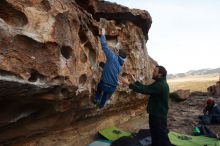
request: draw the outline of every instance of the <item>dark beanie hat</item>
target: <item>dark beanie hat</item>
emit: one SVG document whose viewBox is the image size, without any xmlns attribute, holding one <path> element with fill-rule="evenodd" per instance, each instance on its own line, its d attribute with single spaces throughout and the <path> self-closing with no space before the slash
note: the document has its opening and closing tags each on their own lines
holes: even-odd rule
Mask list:
<svg viewBox="0 0 220 146">
<path fill-rule="evenodd" d="M 159 68 L 159 73 L 162 74 L 162 77 L 166 77 L 167 73 L 167 70 L 162 66 L 155 66 Z"/>
</svg>

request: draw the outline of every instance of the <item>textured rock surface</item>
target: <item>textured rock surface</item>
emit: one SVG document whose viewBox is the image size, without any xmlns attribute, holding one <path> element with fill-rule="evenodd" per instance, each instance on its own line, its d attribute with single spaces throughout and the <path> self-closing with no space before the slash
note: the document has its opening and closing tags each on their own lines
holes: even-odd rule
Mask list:
<svg viewBox="0 0 220 146">
<path fill-rule="evenodd" d="M 206 104 L 206 102 L 209 97 L 205 96 L 190 96 L 189 98 L 182 102 L 177 103 L 175 102 L 170 102 L 170 107 L 168 115 L 168 126 L 171 132 L 172 131 L 173 131 L 181 133 L 193 135 L 193 129 L 194 127 L 199 125 L 199 121 L 200 121 L 198 117 L 199 115 L 203 115 L 203 110 Z M 217 134 L 218 133 L 220 132 L 220 126 L 216 124 L 212 124 L 210 125 L 206 125 L 210 130 Z M 220 102 L 220 98 L 219 98 L 214 101 L 219 104 Z"/>
<path fill-rule="evenodd" d="M 110 47 L 116 52 L 122 47 L 129 52 L 129 56 L 123 68 L 122 76 L 126 77 L 127 73 L 132 73 L 135 77 L 144 82 L 150 82 L 152 66 L 156 63 L 149 56 L 147 52 L 146 44 L 148 37 L 148 32 L 151 25 L 151 18 L 148 12 L 139 10 L 131 10 L 125 7 L 107 2 L 92 0 L 32 0 L 1 0 L 0 5 L 0 106 L 0 143 L 2 144 L 25 136 L 28 137 L 41 133 L 45 133 L 49 129 L 58 129 L 67 126 L 71 123 L 99 115 L 115 111 L 129 110 L 146 104 L 146 100 L 142 95 L 130 93 L 120 85 L 113 96 L 109 105 L 103 110 L 96 109 L 91 103 L 91 98 L 93 97 L 102 72 L 101 64 L 106 60 L 100 44 L 98 34 L 99 27 L 105 27 L 107 30 L 107 41 Z"/>
<path fill-rule="evenodd" d="M 170 94 L 170 98 L 174 100 L 175 101 L 183 101 L 190 97 L 190 90 L 184 90 L 180 89 L 180 90 L 175 91 L 171 93 Z"/>
<path fill-rule="evenodd" d="M 207 88 L 208 94 L 211 96 L 219 97 L 220 95 L 220 75 L 219 77 L 219 81 L 216 82 L 216 84 L 211 86 Z"/>
</svg>

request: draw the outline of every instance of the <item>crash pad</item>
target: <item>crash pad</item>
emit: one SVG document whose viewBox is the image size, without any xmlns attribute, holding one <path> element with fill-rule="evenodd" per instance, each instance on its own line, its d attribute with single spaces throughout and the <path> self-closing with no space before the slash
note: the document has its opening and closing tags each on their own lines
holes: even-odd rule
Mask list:
<svg viewBox="0 0 220 146">
<path fill-rule="evenodd" d="M 100 132 L 99 130 L 99 134 L 106 138 L 107 139 L 113 141 L 117 140 L 119 138 L 126 136 L 131 136 L 131 133 L 127 132 L 124 131 L 118 128 L 114 127 L 109 127 L 111 128 L 106 128 L 101 130 Z"/>
<path fill-rule="evenodd" d="M 202 136 L 192 136 L 178 133 L 174 132 L 169 132 L 169 134 L 168 135 L 171 143 L 176 146 L 206 146 L 204 145 L 211 146 L 220 146 L 220 140 L 216 139 L 217 138 L 213 138 Z"/>
</svg>

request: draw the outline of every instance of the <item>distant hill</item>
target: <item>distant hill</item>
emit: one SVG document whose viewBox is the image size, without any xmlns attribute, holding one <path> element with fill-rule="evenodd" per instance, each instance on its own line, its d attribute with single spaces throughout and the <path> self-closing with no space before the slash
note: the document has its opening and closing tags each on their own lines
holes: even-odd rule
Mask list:
<svg viewBox="0 0 220 146">
<path fill-rule="evenodd" d="M 197 75 L 205 75 L 217 73 L 220 74 L 220 68 L 215 68 L 217 69 L 205 69 L 195 70 L 191 70 L 185 73 L 170 74 L 168 74 L 167 79 L 181 78 L 183 77 Z"/>
</svg>

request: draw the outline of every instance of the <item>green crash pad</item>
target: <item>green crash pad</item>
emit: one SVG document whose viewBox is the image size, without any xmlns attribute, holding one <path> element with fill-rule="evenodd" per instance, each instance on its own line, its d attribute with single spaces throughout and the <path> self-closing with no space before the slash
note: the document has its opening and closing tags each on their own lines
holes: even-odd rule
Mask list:
<svg viewBox="0 0 220 146">
<path fill-rule="evenodd" d="M 99 141 L 95 141 L 88 145 L 86 146 L 110 146 L 111 145 L 111 141 L 103 140 L 97 140 Z"/>
<path fill-rule="evenodd" d="M 215 138 L 211 138 L 203 136 L 194 136 L 186 135 L 174 132 L 169 132 L 169 134 L 168 135 L 170 140 L 173 145 L 180 146 L 220 146 L 220 140 L 219 140 Z"/>
<path fill-rule="evenodd" d="M 118 128 L 114 127 L 109 127 L 111 128 L 106 128 L 100 131 L 99 130 L 99 134 L 103 136 L 107 139 L 113 141 L 117 140 L 117 139 L 122 137 L 125 136 L 131 136 L 131 133 L 127 132 L 124 131 Z"/>
</svg>

